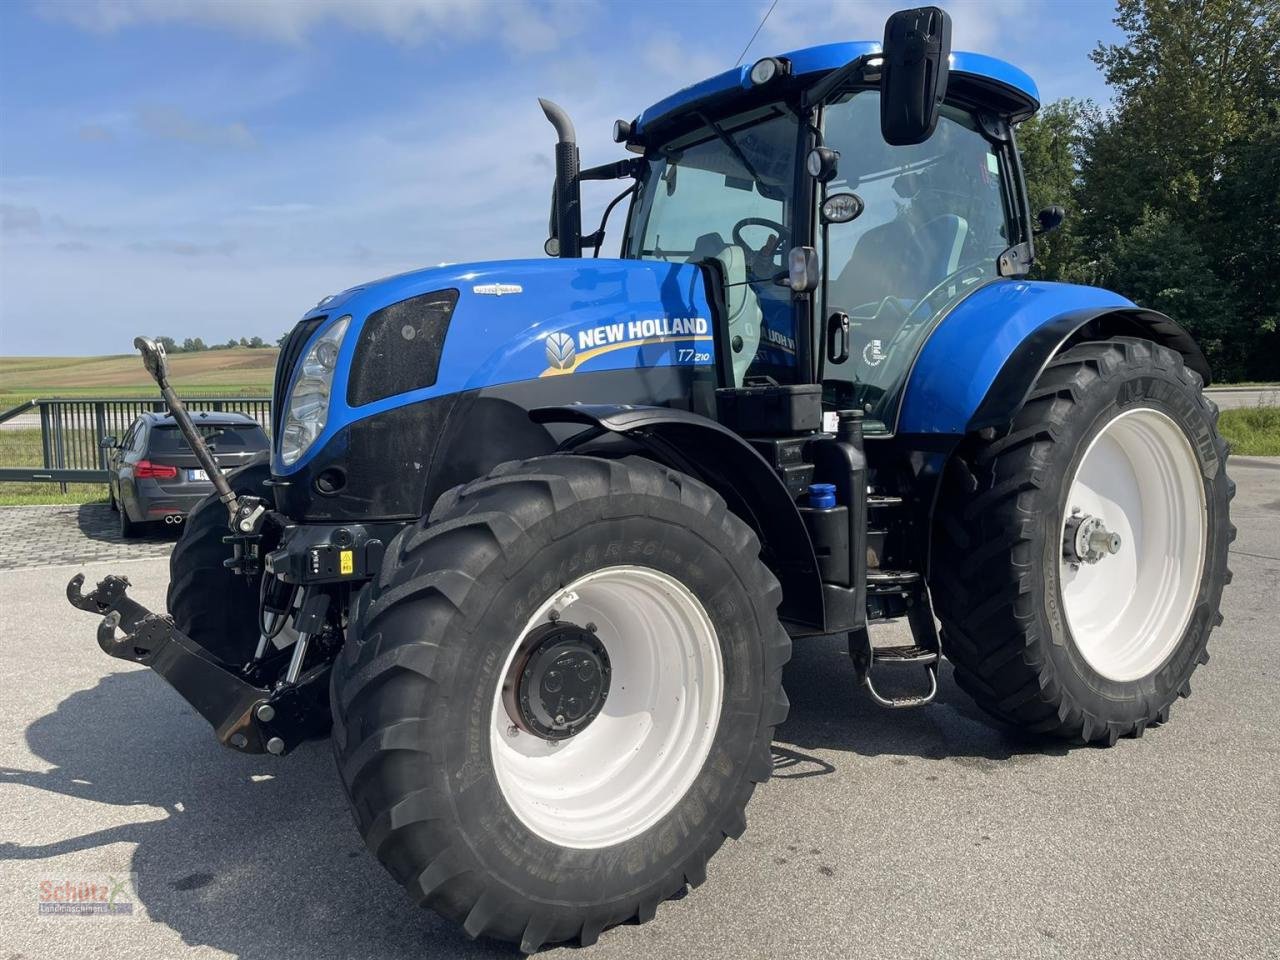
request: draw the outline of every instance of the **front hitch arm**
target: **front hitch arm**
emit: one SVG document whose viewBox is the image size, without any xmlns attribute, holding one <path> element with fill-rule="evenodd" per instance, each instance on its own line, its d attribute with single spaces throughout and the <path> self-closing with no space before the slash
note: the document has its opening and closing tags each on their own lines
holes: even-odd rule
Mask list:
<svg viewBox="0 0 1280 960">
<path fill-rule="evenodd" d="M 245 574 L 256 574 L 260 569 L 257 548 L 259 528 L 267 516 L 267 505 L 261 498 L 249 495 L 237 496 L 194 423 L 189 412 L 168 381 L 167 356 L 163 345 L 149 338 L 140 336 L 134 339 L 134 346 L 140 351 L 145 368 L 157 383 L 175 421 L 214 487 L 218 498 L 228 509 L 228 524 L 233 536 L 227 540 L 233 544 L 233 556 L 228 562 L 228 567 Z"/>
<path fill-rule="evenodd" d="M 161 676 L 212 725 L 219 742 L 241 752 L 282 754 L 308 739 L 326 734 L 330 723 L 328 704 L 328 663 L 311 668 L 294 683 L 267 688 L 250 683 L 234 666 L 223 662 L 176 627 L 171 617 L 156 614 L 127 596 L 128 579 L 110 574 L 88 593 L 83 593 L 84 575 L 78 573 L 67 583 L 66 594 L 72 606 L 103 617 L 97 632 L 98 646 L 110 656 L 149 667 Z"/>
</svg>

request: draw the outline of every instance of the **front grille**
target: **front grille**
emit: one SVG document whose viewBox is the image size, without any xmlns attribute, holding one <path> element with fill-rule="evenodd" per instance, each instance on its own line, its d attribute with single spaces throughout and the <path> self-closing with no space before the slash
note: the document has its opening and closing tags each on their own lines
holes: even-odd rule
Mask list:
<svg viewBox="0 0 1280 960">
<path fill-rule="evenodd" d="M 436 382 L 443 345 L 459 295 L 458 289 L 447 289 L 413 297 L 384 307 L 369 315 L 363 325 L 349 373 L 347 401 L 350 406 L 359 406 L 389 397 L 432 386 Z"/>
<path fill-rule="evenodd" d="M 301 357 L 303 350 L 311 336 L 328 317 L 319 316 L 304 319 L 297 324 L 289 334 L 281 346 L 274 379 L 272 417 L 272 433 L 273 445 L 278 445 L 283 420 L 288 400 L 287 394 L 290 378 Z"/>
</svg>

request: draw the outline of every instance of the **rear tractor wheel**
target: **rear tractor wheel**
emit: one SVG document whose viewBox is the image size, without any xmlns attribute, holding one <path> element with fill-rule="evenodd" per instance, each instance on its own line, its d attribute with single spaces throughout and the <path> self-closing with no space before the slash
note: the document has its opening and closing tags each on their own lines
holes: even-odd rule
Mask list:
<svg viewBox="0 0 1280 960">
<path fill-rule="evenodd" d="M 1225 474 L 1227 447 L 1216 431 L 1217 411 L 1202 395 L 1200 378 L 1172 351 L 1144 340 L 1116 339 L 1075 345 L 1049 363 L 1005 436 L 975 442 L 952 465 L 944 481 L 933 566 L 935 604 L 958 683 L 994 716 L 1027 730 L 1111 744 L 1120 736 L 1140 736 L 1147 725 L 1167 721 L 1173 700 L 1190 695 L 1190 674 L 1207 659 L 1208 634 L 1222 619 L 1218 609 L 1224 585 L 1230 581 L 1227 548 L 1235 533 L 1228 516 L 1234 486 Z"/>
<path fill-rule="evenodd" d="M 349 638 L 333 672 L 334 745 L 340 772 L 365 843 L 416 900 L 461 923 L 468 934 L 516 941 L 526 953 L 559 941 L 591 942 L 611 924 L 652 918 L 659 903 L 702 881 L 710 855 L 745 828 L 743 810 L 756 784 L 771 774 L 771 733 L 787 712 L 780 676 L 791 645 L 777 618 L 778 583 L 760 561 L 755 535 L 705 485 L 647 461 L 553 456 L 498 467 L 490 476 L 444 495 L 428 520 L 404 531 L 389 546 L 381 575 L 358 596 Z"/>
</svg>

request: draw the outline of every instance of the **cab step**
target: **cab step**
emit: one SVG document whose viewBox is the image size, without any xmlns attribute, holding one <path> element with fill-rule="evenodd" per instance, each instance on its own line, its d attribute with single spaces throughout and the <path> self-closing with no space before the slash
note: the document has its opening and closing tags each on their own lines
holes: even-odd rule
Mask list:
<svg viewBox="0 0 1280 960">
<path fill-rule="evenodd" d="M 873 648 L 873 662 L 877 664 L 905 665 L 914 664 L 926 665 L 938 662 L 938 652 L 918 645 L 905 645 L 901 646 L 877 647 Z"/>
<path fill-rule="evenodd" d="M 940 643 L 933 621 L 932 613 L 926 593 L 918 589 L 911 598 L 908 614 L 915 642 L 910 644 L 876 647 L 872 645 L 869 631 L 865 628 L 850 633 L 848 639 L 850 656 L 863 684 L 874 701 L 885 708 L 900 709 L 927 705 L 935 699 L 938 691 L 937 673 L 941 655 Z M 927 674 L 928 688 L 926 693 L 898 696 L 886 696 L 877 689 L 872 679 L 873 668 L 878 666 L 882 669 L 904 667 L 922 667 Z"/>
<path fill-rule="evenodd" d="M 900 709 L 927 705 L 933 701 L 938 691 L 937 672 L 939 656 L 938 651 L 912 645 L 880 648 L 873 648 L 871 661 L 873 665 L 898 667 L 923 665 L 928 677 L 929 687 L 927 693 L 901 696 L 885 696 L 878 691 L 873 683 L 870 669 L 864 674 L 863 682 L 869 694 L 880 705 L 887 708 Z"/>
</svg>

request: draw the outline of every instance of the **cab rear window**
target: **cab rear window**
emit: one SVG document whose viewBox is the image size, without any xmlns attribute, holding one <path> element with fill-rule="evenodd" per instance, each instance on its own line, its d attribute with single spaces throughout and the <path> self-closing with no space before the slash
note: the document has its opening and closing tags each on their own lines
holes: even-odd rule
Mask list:
<svg viewBox="0 0 1280 960">
<path fill-rule="evenodd" d="M 268 450 L 268 439 L 260 427 L 244 425 L 205 425 L 197 424 L 197 428 L 212 450 L 226 452 L 258 452 Z M 162 426 L 152 429 L 149 450 L 152 454 L 173 453 L 190 453 L 190 446 L 177 426 Z"/>
</svg>

